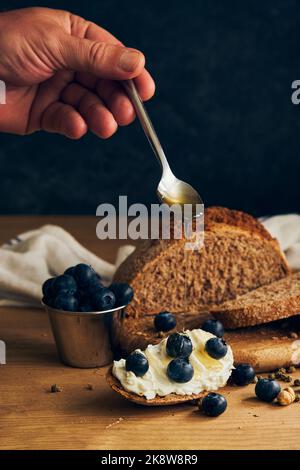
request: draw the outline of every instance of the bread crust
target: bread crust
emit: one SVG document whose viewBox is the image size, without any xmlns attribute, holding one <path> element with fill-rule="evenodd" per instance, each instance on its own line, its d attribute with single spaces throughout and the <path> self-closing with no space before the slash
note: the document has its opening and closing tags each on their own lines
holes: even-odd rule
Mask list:
<svg viewBox="0 0 300 470">
<path fill-rule="evenodd" d="M 130 401 L 139 405 L 148 406 L 165 406 L 176 405 L 189 402 L 195 400 L 199 400 L 205 396 L 209 392 L 202 392 L 198 394 L 184 395 L 170 394 L 164 397 L 157 396 L 153 399 L 148 400 L 144 397 L 125 390 L 124 389 L 119 381 L 112 373 L 112 368 L 110 368 L 107 373 L 106 378 L 108 384 L 113 390 L 124 398 Z"/>
<path fill-rule="evenodd" d="M 274 240 L 270 234 L 260 222 L 256 219 L 250 215 L 242 211 L 234 210 L 219 206 L 208 207 L 205 211 L 205 221 L 207 224 L 207 229 L 210 229 L 212 223 L 223 224 L 234 226 L 252 233 L 259 235 L 263 238 L 267 240 Z"/>
</svg>

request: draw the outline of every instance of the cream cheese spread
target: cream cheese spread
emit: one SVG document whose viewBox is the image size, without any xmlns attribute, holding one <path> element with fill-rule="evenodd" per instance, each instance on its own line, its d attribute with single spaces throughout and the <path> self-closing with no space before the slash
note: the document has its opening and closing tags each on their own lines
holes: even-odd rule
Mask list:
<svg viewBox="0 0 300 470">
<path fill-rule="evenodd" d="M 166 346 L 167 338 L 163 340 L 157 345 L 149 345 L 143 352 L 147 358 L 149 363 L 149 369 L 143 377 L 138 377 L 131 371 L 126 371 L 126 363 L 125 359 L 114 361 L 113 368 L 113 374 L 120 382 L 125 390 L 147 398 L 145 399 L 153 399 L 157 395 L 162 397 L 172 393 L 180 395 L 186 395 L 197 394 L 203 391 L 212 391 L 224 386 L 231 374 L 233 367 L 233 354 L 229 345 L 226 355 L 223 358 L 218 360 L 209 356 L 205 349 L 205 345 L 208 339 L 215 337 L 214 335 L 201 329 L 195 329 L 191 331 L 188 330 L 184 332 L 191 339 L 193 346 L 193 351 L 189 358 L 189 362 L 193 366 L 194 372 L 193 378 L 189 382 L 183 383 L 178 383 L 170 379 L 167 375 L 167 369 L 168 365 L 173 358 L 169 357 L 166 351 Z"/>
</svg>

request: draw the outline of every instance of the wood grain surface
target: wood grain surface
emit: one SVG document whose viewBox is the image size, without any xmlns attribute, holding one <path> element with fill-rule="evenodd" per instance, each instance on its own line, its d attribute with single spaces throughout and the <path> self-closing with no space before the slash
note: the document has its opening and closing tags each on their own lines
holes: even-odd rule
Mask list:
<svg viewBox="0 0 300 470">
<path fill-rule="evenodd" d="M 196 407 L 188 404 L 159 408 L 147 408 L 130 403 L 112 391 L 105 381 L 106 368 L 82 370 L 63 366 L 58 360 L 47 316 L 43 310 L 8 308 L 0 308 L 0 338 L 7 344 L 7 364 L 0 366 L 0 449 L 7 449 L 293 449 L 299 449 L 300 415 L 300 403 L 285 407 L 259 402 L 254 396 L 254 384 L 247 387 L 226 387 L 224 394 L 228 401 L 228 409 L 222 416 L 213 419 L 203 416 Z M 113 260 L 119 242 L 100 242 L 95 235 L 96 219 L 92 217 L 0 217 L 0 243 L 21 232 L 47 223 L 56 223 L 66 228 L 80 241 L 93 251 L 108 260 Z M 54 383 L 63 388 L 59 393 L 50 393 L 50 388 Z M 292 375 L 300 379 L 298 372 Z"/>
</svg>

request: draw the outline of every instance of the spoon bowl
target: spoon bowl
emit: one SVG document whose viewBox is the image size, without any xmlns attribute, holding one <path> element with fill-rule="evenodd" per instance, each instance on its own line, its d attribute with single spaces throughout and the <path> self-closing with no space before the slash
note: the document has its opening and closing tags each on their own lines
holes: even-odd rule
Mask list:
<svg viewBox="0 0 300 470">
<path fill-rule="evenodd" d="M 189 184 L 183 181 L 178 179 L 172 174 L 172 178 L 163 175 L 162 179 L 161 179 L 157 189 L 157 194 L 161 202 L 169 205 L 178 204 L 182 206 L 186 204 L 191 204 L 193 207 L 193 215 L 197 217 L 199 210 L 196 205 L 202 205 L 203 201 L 197 191 Z"/>
</svg>

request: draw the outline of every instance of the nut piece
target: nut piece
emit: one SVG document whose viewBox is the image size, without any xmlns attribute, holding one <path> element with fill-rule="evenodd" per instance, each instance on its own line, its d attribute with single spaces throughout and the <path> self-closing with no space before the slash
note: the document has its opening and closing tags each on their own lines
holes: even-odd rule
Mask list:
<svg viewBox="0 0 300 470">
<path fill-rule="evenodd" d="M 297 339 L 298 338 L 298 334 L 295 332 L 290 332 L 289 335 L 289 337 L 293 339 Z"/>
<path fill-rule="evenodd" d="M 289 405 L 295 401 L 296 396 L 294 391 L 291 387 L 287 387 L 278 394 L 277 400 L 278 404 L 282 406 L 286 406 Z"/>
</svg>

